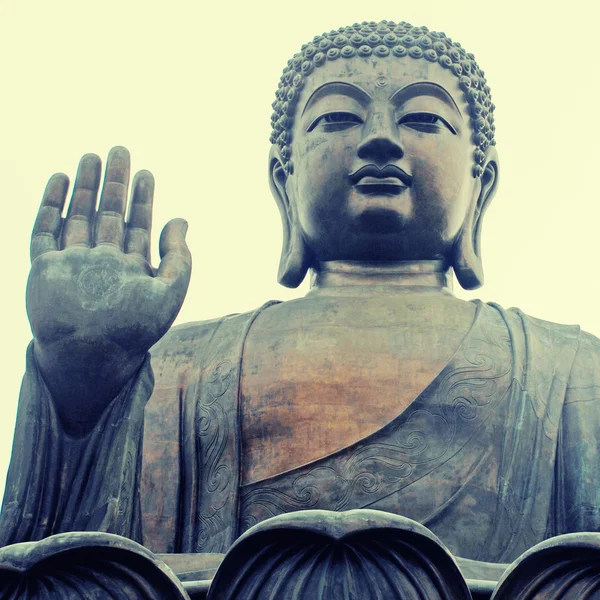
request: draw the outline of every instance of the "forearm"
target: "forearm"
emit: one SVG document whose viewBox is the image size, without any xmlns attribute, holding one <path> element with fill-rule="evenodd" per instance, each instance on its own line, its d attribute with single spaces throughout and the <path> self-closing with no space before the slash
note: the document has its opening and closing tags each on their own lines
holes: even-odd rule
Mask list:
<svg viewBox="0 0 600 600">
<path fill-rule="evenodd" d="M 109 404 L 91 431 L 78 437 L 66 434 L 54 406 L 53 398 L 38 370 L 30 346 L 20 399 L 12 453 L 0 522 L 0 546 L 11 543 L 40 539 L 64 531 L 105 531 L 139 539 L 139 486 L 144 408 L 153 388 L 153 377 L 148 358 L 129 385 Z"/>
<path fill-rule="evenodd" d="M 108 406 L 134 379 L 144 361 L 145 353 L 135 356 L 116 344 L 104 343 L 100 345 L 97 341 L 89 342 L 84 339 L 76 340 L 70 339 L 46 345 L 33 341 L 33 359 L 50 393 L 62 425 L 67 433 L 78 436 L 83 435 L 92 429 Z"/>
</svg>

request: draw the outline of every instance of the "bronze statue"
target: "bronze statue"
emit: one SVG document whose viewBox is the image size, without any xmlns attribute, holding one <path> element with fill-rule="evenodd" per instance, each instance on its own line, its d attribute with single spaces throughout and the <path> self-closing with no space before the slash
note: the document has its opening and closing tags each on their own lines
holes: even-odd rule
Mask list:
<svg viewBox="0 0 600 600">
<path fill-rule="evenodd" d="M 225 552 L 247 528 L 270 517 L 299 510 L 379 509 L 418 521 L 435 533 L 455 555 L 478 561 L 507 563 L 550 536 L 600 528 L 599 446 L 600 341 L 576 327 L 552 324 L 496 305 L 458 300 L 452 293 L 452 272 L 464 288 L 473 289 L 484 283 L 480 245 L 483 217 L 499 182 L 490 89 L 473 56 L 445 35 L 421 27 L 385 22 L 358 24 L 315 37 L 285 67 L 274 103 L 269 171 L 271 188 L 282 217 L 284 240 L 278 279 L 289 288 L 299 285 L 310 271 L 311 289 L 305 297 L 283 303 L 269 302 L 254 312 L 170 328 L 184 299 L 192 268 L 182 219 L 168 223 L 161 234 L 159 269 L 151 267 L 149 249 L 154 178 L 146 170 L 135 175 L 128 203 L 129 155 L 123 147 L 111 150 L 96 211 L 102 164 L 95 154 L 82 157 L 65 220 L 61 219 L 69 181 L 62 173 L 50 178 L 33 232 L 27 305 L 34 338 L 30 347 L 0 525 L 0 546 L 68 531 L 104 531 L 130 537 L 156 552 Z"/>
</svg>

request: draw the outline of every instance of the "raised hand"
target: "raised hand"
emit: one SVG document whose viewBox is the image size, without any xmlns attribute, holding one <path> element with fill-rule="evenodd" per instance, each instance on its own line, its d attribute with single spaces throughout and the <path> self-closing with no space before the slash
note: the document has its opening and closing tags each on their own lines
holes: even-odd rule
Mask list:
<svg viewBox="0 0 600 600">
<path fill-rule="evenodd" d="M 70 180 L 63 174 L 55 174 L 48 182 L 34 226 L 31 243 L 31 269 L 27 289 L 27 310 L 34 337 L 34 355 L 66 426 L 75 432 L 84 431 L 91 427 L 106 405 L 135 374 L 150 347 L 165 334 L 181 308 L 190 279 L 191 259 L 185 240 L 186 222 L 180 219 L 171 220 L 163 229 L 159 245 L 161 261 L 157 271 L 152 268 L 150 260 L 150 244 L 154 179 L 148 171 L 139 171 L 133 180 L 127 220 L 125 216 L 130 172 L 130 157 L 126 148 L 116 147 L 109 153 L 98 209 L 96 205 L 101 176 L 101 161 L 96 155 L 86 154 L 80 162 L 66 218 L 61 219 Z"/>
</svg>

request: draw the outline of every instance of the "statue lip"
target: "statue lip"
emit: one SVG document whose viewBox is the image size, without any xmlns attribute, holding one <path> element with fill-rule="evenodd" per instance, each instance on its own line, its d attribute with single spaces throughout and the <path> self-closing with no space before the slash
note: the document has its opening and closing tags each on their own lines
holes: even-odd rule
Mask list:
<svg viewBox="0 0 600 600">
<path fill-rule="evenodd" d="M 372 163 L 361 167 L 349 175 L 351 183 L 364 192 L 371 193 L 379 193 L 379 192 L 395 194 L 410 186 L 412 182 L 412 177 L 402 169 L 395 165 L 387 165 L 381 169 Z"/>
</svg>

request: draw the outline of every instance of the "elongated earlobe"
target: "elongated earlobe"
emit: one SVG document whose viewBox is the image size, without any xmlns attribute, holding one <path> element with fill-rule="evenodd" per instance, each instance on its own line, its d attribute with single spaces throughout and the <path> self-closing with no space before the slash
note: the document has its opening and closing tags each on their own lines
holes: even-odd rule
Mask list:
<svg viewBox="0 0 600 600">
<path fill-rule="evenodd" d="M 310 266 L 310 251 L 305 241 L 298 223 L 296 208 L 294 203 L 290 201 L 286 188 L 288 175 L 284 169 L 278 146 L 273 145 L 269 157 L 269 177 L 271 190 L 280 211 L 282 221 L 283 235 L 282 250 L 278 273 L 278 282 L 287 287 L 292 288 L 298 287 L 304 279 Z"/>
<path fill-rule="evenodd" d="M 495 147 L 489 147 L 485 164 L 478 193 L 474 199 L 473 205 L 467 217 L 462 230 L 455 243 L 453 251 L 452 264 L 457 278 L 461 286 L 467 290 L 476 289 L 482 286 L 484 282 L 484 275 L 481 254 L 481 237 L 483 217 L 496 191 L 498 182 L 498 161 Z"/>
</svg>

